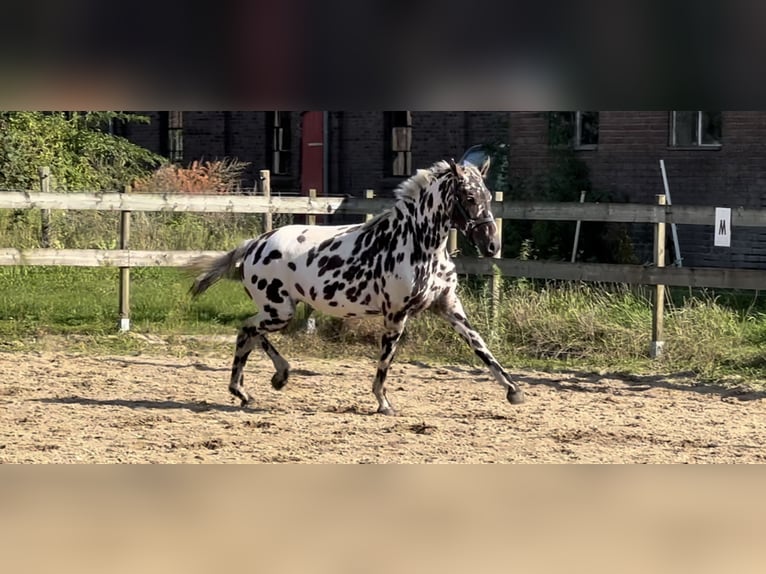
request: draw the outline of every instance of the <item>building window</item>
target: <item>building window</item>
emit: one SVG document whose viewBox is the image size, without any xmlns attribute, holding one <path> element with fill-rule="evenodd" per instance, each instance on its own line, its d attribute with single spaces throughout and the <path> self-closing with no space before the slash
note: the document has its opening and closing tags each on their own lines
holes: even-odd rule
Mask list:
<svg viewBox="0 0 766 574">
<path fill-rule="evenodd" d="M 269 159 L 269 168 L 272 174 L 277 175 L 285 175 L 289 174 L 291 166 L 291 119 L 290 112 L 284 112 L 276 111 L 268 113 L 267 122 L 267 136 Z"/>
<path fill-rule="evenodd" d="M 598 146 L 599 124 L 599 112 L 589 111 L 576 111 L 572 112 L 550 112 L 549 135 L 550 144 L 555 147 L 571 147 L 575 149 L 594 149 Z"/>
<path fill-rule="evenodd" d="M 178 163 L 182 162 L 184 158 L 183 143 L 183 112 L 169 112 L 160 112 L 160 122 L 161 140 L 160 153 L 168 158 L 173 163 Z"/>
<path fill-rule="evenodd" d="M 686 111 L 672 111 L 671 116 L 671 146 L 678 147 L 720 147 L 721 143 L 722 123 L 722 112 Z"/>
<path fill-rule="evenodd" d="M 399 177 L 409 177 L 412 173 L 412 122 L 411 111 L 386 112 L 385 122 L 387 136 L 385 166 L 388 175 Z"/>
</svg>

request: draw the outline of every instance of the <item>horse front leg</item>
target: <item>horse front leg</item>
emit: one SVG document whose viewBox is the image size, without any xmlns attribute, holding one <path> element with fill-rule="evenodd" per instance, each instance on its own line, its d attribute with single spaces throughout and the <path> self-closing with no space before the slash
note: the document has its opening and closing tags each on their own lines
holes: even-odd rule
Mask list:
<svg viewBox="0 0 766 574">
<path fill-rule="evenodd" d="M 378 401 L 378 405 L 377 413 L 388 415 L 395 415 L 395 411 L 387 398 L 386 393 L 385 381 L 387 376 L 388 369 L 395 354 L 397 346 L 403 332 L 406 318 L 397 323 L 387 321 L 385 325 L 386 329 L 381 338 L 381 353 L 376 374 L 373 385 L 373 392 Z"/>
<path fill-rule="evenodd" d="M 447 320 L 453 328 L 469 345 L 473 351 L 487 366 L 494 377 L 507 391 L 507 400 L 512 404 L 520 404 L 524 402 L 524 394 L 518 383 L 514 382 L 510 376 L 494 357 L 481 336 L 471 325 L 467 318 L 461 302 L 454 291 L 449 291 L 432 309 L 439 315 Z"/>
</svg>

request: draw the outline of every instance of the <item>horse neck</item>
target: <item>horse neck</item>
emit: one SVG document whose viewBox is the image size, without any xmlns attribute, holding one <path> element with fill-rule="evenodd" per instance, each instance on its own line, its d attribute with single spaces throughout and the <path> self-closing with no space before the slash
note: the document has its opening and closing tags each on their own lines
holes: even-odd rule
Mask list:
<svg viewBox="0 0 766 574">
<path fill-rule="evenodd" d="M 445 178 L 440 178 L 433 181 L 429 186 L 422 190 L 419 196 L 408 201 L 414 201 L 414 218 L 413 227 L 415 235 L 415 244 L 420 245 L 425 252 L 434 253 L 443 251 L 447 241 L 451 224 L 451 215 L 454 203 L 454 199 L 450 186 L 450 182 Z"/>
</svg>

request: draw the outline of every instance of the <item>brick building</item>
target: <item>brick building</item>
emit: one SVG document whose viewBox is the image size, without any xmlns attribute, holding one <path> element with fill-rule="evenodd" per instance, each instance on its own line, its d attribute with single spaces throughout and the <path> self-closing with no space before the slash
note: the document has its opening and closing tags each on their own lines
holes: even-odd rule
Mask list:
<svg viewBox="0 0 766 574">
<path fill-rule="evenodd" d="M 568 145 L 587 166 L 592 191 L 608 194 L 614 200 L 650 204 L 663 189 L 658 160 L 665 160 L 673 204 L 766 207 L 766 112 L 477 112 L 354 112 L 146 112 L 153 121 L 148 125 L 129 125 L 125 134 L 132 141 L 184 163 L 203 158 L 236 157 L 252 164 L 242 185 L 253 187 L 259 169 L 272 169 L 272 186 L 276 193 L 304 193 L 311 186 L 328 195 L 360 195 L 368 187 L 384 195 L 413 170 L 446 157 L 459 158 L 467 147 L 477 143 L 502 142 L 509 144 L 509 178 L 516 181 L 545 177 L 553 161 L 552 146 Z M 684 265 L 766 268 L 766 233 L 755 229 L 733 229 L 731 249 L 713 248 L 713 225 L 707 226 L 679 226 L 678 235 Z M 634 225 L 630 230 L 639 260 L 647 260 L 651 234 L 650 225 Z M 553 121 L 563 124 L 564 131 L 552 131 Z M 552 141 L 552 134 L 565 134 L 564 140 Z"/>
<path fill-rule="evenodd" d="M 596 117 L 596 130 L 585 128 L 579 113 L 571 119 L 575 125 L 571 142 L 575 155 L 587 164 L 592 189 L 610 195 L 614 200 L 653 204 L 656 195 L 665 191 L 658 160 L 664 159 L 673 204 L 731 207 L 766 208 L 766 112 L 593 112 Z M 713 247 L 714 228 L 712 220 L 710 225 L 689 225 L 677 226 L 681 254 L 684 266 L 766 268 L 766 231 L 752 228 L 733 229 L 731 248 Z M 510 122 L 510 173 L 525 178 L 537 176 L 549 167 L 551 159 L 550 125 L 551 113 L 512 112 Z M 652 231 L 649 225 L 633 225 L 630 231 L 639 260 L 648 260 Z M 578 128 L 581 133 L 596 132 L 595 142 L 577 141 Z"/>
<path fill-rule="evenodd" d="M 234 157 L 251 163 L 243 186 L 253 187 L 259 169 L 271 169 L 272 188 L 283 193 L 295 192 L 313 187 L 326 191 L 326 195 L 361 195 L 365 189 L 389 190 L 418 167 L 425 167 L 448 156 L 459 158 L 468 146 L 481 142 L 508 141 L 508 114 L 477 112 L 326 112 L 269 112 L 140 112 L 151 119 L 150 124 L 132 124 L 125 127 L 125 136 L 133 142 L 185 164 L 193 160 Z M 326 144 L 328 152 L 325 163 L 307 162 L 308 157 L 321 153 Z M 302 129 L 311 122 L 311 131 Z M 329 128 L 324 130 L 324 120 Z"/>
</svg>

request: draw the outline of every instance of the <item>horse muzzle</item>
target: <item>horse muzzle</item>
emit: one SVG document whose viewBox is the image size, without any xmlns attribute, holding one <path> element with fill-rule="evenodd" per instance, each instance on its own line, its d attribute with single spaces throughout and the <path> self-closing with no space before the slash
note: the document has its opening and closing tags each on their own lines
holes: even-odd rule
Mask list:
<svg viewBox="0 0 766 574">
<path fill-rule="evenodd" d="M 487 217 L 479 220 L 471 221 L 467 227 L 465 234 L 483 256 L 494 257 L 500 250 L 500 243 L 497 231 L 497 227 L 493 218 Z"/>
</svg>

